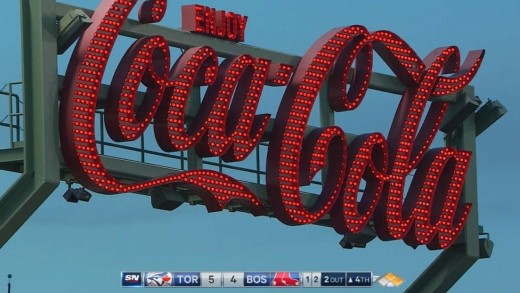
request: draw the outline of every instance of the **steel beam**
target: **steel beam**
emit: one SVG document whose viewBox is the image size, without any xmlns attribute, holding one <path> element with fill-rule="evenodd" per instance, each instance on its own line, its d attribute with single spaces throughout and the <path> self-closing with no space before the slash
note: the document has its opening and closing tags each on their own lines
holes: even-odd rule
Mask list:
<svg viewBox="0 0 520 293">
<path fill-rule="evenodd" d="M 334 122 L 334 112 L 330 109 L 328 101 L 325 96 L 326 91 L 323 87 L 320 91 L 319 104 L 321 122 L 320 126 L 332 126 Z M 185 117 L 189 126 L 190 121 L 195 117 L 201 102 L 201 97 L 200 88 L 194 87 L 190 94 Z M 104 109 L 109 89 L 109 85 L 105 84 L 101 84 L 96 107 L 99 109 Z M 269 136 L 272 131 L 274 124 L 274 118 L 270 118 L 262 139 L 262 141 L 268 141 Z M 136 98 L 135 102 L 137 106 L 140 106 L 145 96 L 145 92 L 139 91 L 136 94 Z M 348 142 L 352 141 L 358 135 L 350 133 L 344 133 Z M 64 78 L 61 74 L 58 77 L 58 82 L 59 90 L 61 90 Z M 306 126 L 305 135 L 306 135 L 318 127 L 314 126 Z M 200 166 L 198 169 L 202 168 L 202 165 L 193 165 L 196 166 Z"/>
<path fill-rule="evenodd" d="M 0 170 L 10 171 L 12 172 L 23 173 L 24 165 L 24 148 L 13 148 L 0 150 Z"/>
<path fill-rule="evenodd" d="M 201 46 L 209 46 L 216 50 L 220 57 L 231 57 L 244 54 L 248 54 L 253 56 L 271 60 L 274 63 L 282 63 L 294 66 L 299 64 L 301 57 L 294 55 L 256 47 L 244 44 L 224 40 L 204 35 L 197 34 L 153 24 L 141 24 L 139 21 L 127 19 L 120 32 L 121 35 L 137 39 L 143 37 L 154 35 L 160 35 L 164 37 L 170 46 L 184 49 Z M 373 72 L 369 84 L 369 88 L 380 91 L 396 94 L 402 94 L 405 88 L 399 80 L 394 76 Z M 62 3 L 56 3 L 56 12 L 58 20 L 62 18 L 71 10 L 80 9 L 88 16 L 92 16 L 93 11 Z M 433 97 L 429 100 L 448 100 L 452 101 L 456 98 L 456 94 L 442 97 Z M 349 76 L 353 75 L 352 68 Z"/>
<path fill-rule="evenodd" d="M 23 166 L 24 155 L 23 148 L 9 148 L 11 149 L 6 149 L 0 150 L 0 165 L 6 163 L 10 163 L 14 162 L 21 163 Z"/>
<path fill-rule="evenodd" d="M 101 159 L 108 172 L 124 182 L 131 183 L 152 179 L 181 172 L 183 170 L 125 159 L 100 155 Z M 161 192 L 172 198 L 180 202 L 186 202 L 192 204 L 204 204 L 197 194 L 180 184 L 176 190 L 161 189 Z M 4 163 L 17 163 L 23 166 L 23 148 L 15 148 L 17 149 L 0 150 L 0 167 Z M 263 203 L 267 203 L 267 191 L 265 185 L 244 181 L 240 181 L 246 186 L 254 192 Z M 302 192 L 302 201 L 304 206 L 308 208 L 312 207 L 319 195 L 310 193 Z M 59 160 L 59 167 L 62 180 L 72 178 L 68 170 L 62 157 L 61 156 L 55 160 Z M 323 226 L 331 227 L 327 216 L 323 220 L 315 224 Z M 138 193 L 146 195 L 151 195 L 149 191 L 145 190 Z M 235 207 L 235 211 L 246 211 L 240 209 Z M 183 197 L 178 197 L 179 193 Z"/>
<path fill-rule="evenodd" d="M 24 135 L 25 146 L 24 159 L 24 172 L 12 186 L 8 189 L 0 200 L 0 249 L 55 189 L 59 183 L 58 139 L 56 130 L 58 125 L 57 100 L 58 96 L 57 87 L 57 50 L 56 46 L 57 38 L 55 4 L 55 0 L 21 0 L 22 47 L 23 51 L 23 68 L 24 124 L 25 128 Z"/>
<path fill-rule="evenodd" d="M 134 182 L 152 179 L 174 174 L 183 171 L 178 169 L 134 161 L 106 156 L 101 156 L 102 161 L 108 172 L 125 182 Z M 265 185 L 249 182 L 241 181 L 241 183 L 248 187 L 262 202 L 267 203 L 267 191 Z M 179 192 L 183 197 L 184 202 L 187 202 L 191 204 L 202 204 L 202 200 L 193 192 L 181 184 L 179 184 L 176 192 Z M 319 195 L 302 192 L 302 201 L 305 207 L 309 208 L 314 204 Z M 67 176 L 67 168 L 62 160 L 62 172 L 66 178 Z M 143 190 L 142 194 L 147 194 L 147 192 Z M 166 190 L 162 190 L 162 192 L 167 192 Z M 240 209 L 234 209 L 240 211 Z"/>
</svg>

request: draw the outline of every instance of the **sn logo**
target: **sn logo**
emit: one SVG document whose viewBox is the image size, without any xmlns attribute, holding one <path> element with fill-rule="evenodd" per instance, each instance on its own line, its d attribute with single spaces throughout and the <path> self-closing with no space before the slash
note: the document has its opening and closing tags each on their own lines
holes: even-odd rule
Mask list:
<svg viewBox="0 0 520 293">
<path fill-rule="evenodd" d="M 123 272 L 122 275 L 122 286 L 125 287 L 140 287 L 143 285 L 143 281 L 142 276 L 140 272 Z"/>
<path fill-rule="evenodd" d="M 125 276 L 125 281 L 130 282 L 138 282 L 140 279 L 140 275 L 133 274 L 129 275 L 131 274 Z"/>
</svg>

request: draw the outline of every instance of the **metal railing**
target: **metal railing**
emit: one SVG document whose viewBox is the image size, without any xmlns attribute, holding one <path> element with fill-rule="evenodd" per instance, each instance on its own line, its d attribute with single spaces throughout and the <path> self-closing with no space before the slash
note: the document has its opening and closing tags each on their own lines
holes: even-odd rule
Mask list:
<svg viewBox="0 0 520 293">
<path fill-rule="evenodd" d="M 111 148 L 117 150 L 124 150 L 134 152 L 139 155 L 139 159 L 135 160 L 144 163 L 149 163 L 154 164 L 146 157 L 149 155 L 170 159 L 178 160 L 180 170 L 188 170 L 188 154 L 184 151 L 177 152 L 173 154 L 147 148 L 146 143 L 146 133 L 141 136 L 138 141 L 138 146 L 131 146 L 118 143 L 111 141 L 107 135 L 104 126 L 105 123 L 103 110 L 97 110 L 96 115 L 99 122 L 97 126 L 98 130 L 98 138 L 96 141 L 100 155 L 107 155 L 107 148 Z M 8 91 L 0 91 L 0 95 L 6 96 L 8 100 L 7 112 L 4 118 L 0 120 L 0 127 L 4 127 L 8 128 L 9 134 L 9 148 L 21 147 L 19 143 L 23 141 L 23 98 L 13 91 L 13 87 L 22 84 L 22 82 L 12 82 L 5 85 Z M 226 170 L 230 170 L 244 172 L 255 177 L 254 181 L 259 184 L 263 184 L 262 179 L 265 179 L 266 172 L 262 170 L 262 164 L 261 160 L 262 154 L 266 154 L 260 150 L 268 147 L 268 142 L 261 142 L 250 156 L 254 156 L 254 168 L 249 168 L 240 166 L 240 162 L 234 163 L 226 163 L 221 158 L 215 159 L 204 159 L 202 163 L 208 166 L 217 167 L 219 172 Z M 322 185 L 322 182 L 318 180 L 312 180 L 311 185 Z M 124 160 L 129 158 L 122 157 Z"/>
<path fill-rule="evenodd" d="M 166 153 L 161 151 L 151 150 L 146 147 L 146 132 L 138 139 L 138 146 L 131 146 L 113 142 L 107 140 L 104 127 L 104 113 L 101 109 L 95 112 L 98 117 L 99 125 L 97 125 L 99 137 L 96 141 L 100 155 L 107 155 L 107 147 L 139 153 L 139 162 L 154 164 L 154 163 L 147 159 L 147 155 L 152 155 L 172 159 L 179 160 L 179 168 L 182 170 L 188 170 L 188 157 L 187 152 L 181 151 L 174 154 Z M 266 174 L 266 172 L 261 170 L 261 157 L 262 155 L 261 148 L 269 147 L 267 142 L 261 142 L 255 149 L 254 153 L 250 154 L 255 158 L 255 168 L 248 168 L 239 166 L 240 162 L 236 163 L 226 163 L 219 157 L 217 162 L 206 159 L 201 162 L 205 165 L 217 167 L 219 172 L 223 172 L 225 169 L 243 172 L 256 176 L 254 183 L 263 184 L 262 179 Z M 310 182 L 313 185 L 322 185 L 321 181 L 314 180 Z"/>
<path fill-rule="evenodd" d="M 7 91 L 0 91 L 0 95 L 7 96 L 8 98 L 8 112 L 4 118 L 0 122 L 0 126 L 7 127 L 9 128 L 9 144 L 10 148 L 14 148 L 16 146 L 16 142 L 21 142 L 23 137 L 22 133 L 23 129 L 23 102 L 19 95 L 13 92 L 13 86 L 22 84 L 22 82 L 12 82 L 7 84 Z M 6 119 L 9 122 L 5 122 Z"/>
</svg>

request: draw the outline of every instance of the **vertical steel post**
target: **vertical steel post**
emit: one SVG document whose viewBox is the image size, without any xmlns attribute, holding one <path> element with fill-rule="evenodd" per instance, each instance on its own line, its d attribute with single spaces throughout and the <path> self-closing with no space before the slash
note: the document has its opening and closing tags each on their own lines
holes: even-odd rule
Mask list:
<svg viewBox="0 0 520 293">
<path fill-rule="evenodd" d="M 16 130 L 17 135 L 16 136 L 16 142 L 20 142 L 20 135 L 22 127 L 20 122 L 20 118 L 24 114 L 20 112 L 20 104 L 21 102 L 18 96 L 14 96 L 17 100 L 16 99 L 15 109 L 17 114 L 16 115 L 16 126 L 17 126 Z M 15 84 L 22 84 L 22 82 L 19 82 L 15 83 L 11 83 L 9 84 L 10 88 L 10 94 L 12 94 L 12 86 Z"/>
<path fill-rule="evenodd" d="M 200 87 L 196 86 L 191 89 L 188 105 L 188 112 L 192 115 L 188 115 L 191 117 L 195 117 L 201 103 L 201 94 Z M 202 169 L 203 165 L 202 158 L 196 153 L 195 148 L 191 148 L 187 150 L 188 164 L 188 170 Z M 191 121 L 187 125 L 188 128 L 191 124 Z"/>
<path fill-rule="evenodd" d="M 20 113 L 20 101 L 18 96 L 13 93 L 13 85 L 19 85 L 24 83 L 22 82 L 8 82 L 9 92 L 8 90 L 9 98 L 9 118 L 10 124 L 9 122 L 10 130 L 10 147 L 13 148 L 14 146 L 14 139 L 13 130 L 16 129 L 16 142 L 20 142 L 20 133 L 21 129 L 20 118 L 23 113 Z M 15 113 L 13 113 L 12 104 L 12 99 L 14 98 L 16 99 L 15 108 Z M 13 122 L 13 116 L 17 117 L 16 118 L 16 122 Z"/>
<path fill-rule="evenodd" d="M 0 246 L 1 248 L 56 188 L 59 184 L 60 174 L 58 140 L 58 97 L 57 74 L 57 49 L 56 4 L 54 0 L 21 0 L 22 47 L 23 53 L 23 69 L 24 123 L 25 128 L 24 135 L 24 171 L 22 175 L 6 192 L 0 199 Z"/>
<path fill-rule="evenodd" d="M 9 126 L 10 148 L 12 148 L 14 147 L 13 138 L 13 116 L 12 93 L 12 88 L 10 84 L 9 87 L 9 93 L 8 100 L 9 113 L 8 111 L 9 119 Z"/>
<path fill-rule="evenodd" d="M 460 201 L 462 203 L 471 203 L 472 207 L 463 232 L 456 243 L 451 247 L 443 251 L 410 286 L 406 292 L 447 292 L 471 267 L 480 257 L 479 227 L 478 220 L 477 181 L 476 156 L 476 128 L 475 113 L 471 113 L 462 123 L 457 129 L 446 135 L 445 140 L 447 146 L 452 146 L 458 149 L 463 149 L 472 152 L 472 157 L 468 168 Z"/>
<path fill-rule="evenodd" d="M 140 146 L 141 162 L 144 163 L 145 163 L 145 134 L 144 131 L 140 139 Z"/>
<path fill-rule="evenodd" d="M 260 161 L 260 148 L 261 144 L 258 144 L 256 147 L 255 153 L 256 157 L 256 170 L 257 184 L 260 184 L 261 182 L 261 173 L 260 168 L 261 170 Z"/>
<path fill-rule="evenodd" d="M 328 83 L 329 75 L 325 79 L 319 92 L 319 100 L 320 122 L 320 126 L 322 127 L 335 126 L 335 119 L 334 112 L 331 108 L 328 99 Z M 326 180 L 328 165 L 328 161 L 326 166 L 322 170 L 321 174 L 321 178 L 322 184 Z"/>
<path fill-rule="evenodd" d="M 105 154 L 105 146 L 104 127 L 104 114 L 98 113 L 100 120 L 99 125 L 100 125 L 99 129 L 101 145 L 100 143 L 100 154 L 103 155 Z"/>
</svg>

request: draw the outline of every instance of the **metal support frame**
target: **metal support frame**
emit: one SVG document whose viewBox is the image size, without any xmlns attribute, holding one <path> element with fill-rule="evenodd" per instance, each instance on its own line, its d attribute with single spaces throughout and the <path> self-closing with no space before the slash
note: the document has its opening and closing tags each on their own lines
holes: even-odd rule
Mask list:
<svg viewBox="0 0 520 293">
<path fill-rule="evenodd" d="M 10 144 L 12 149 L 14 146 L 14 134 L 13 132 L 15 128 L 13 127 L 15 120 L 18 127 L 16 129 L 16 142 L 20 142 L 20 136 L 21 128 L 20 119 L 23 114 L 20 110 L 20 100 L 19 96 L 13 93 L 13 85 L 20 85 L 24 82 L 12 82 L 8 83 L 8 87 L 9 91 L 8 90 L 9 108 L 9 126 Z M 13 112 L 13 96 L 16 100 L 15 107 L 15 112 Z"/>
<path fill-rule="evenodd" d="M 5 120 L 0 121 L 0 126 L 5 126 L 9 128 L 10 146 L 12 149 L 16 142 L 21 142 L 21 117 L 23 114 L 20 108 L 21 103 L 19 95 L 15 94 L 13 91 L 13 85 L 18 85 L 23 83 L 21 82 L 12 82 L 8 84 L 8 92 L 0 91 L 0 95 L 4 95 L 8 97 L 8 113 L 6 117 L 8 119 L 8 123 L 2 122 Z M 16 101 L 14 105 L 15 105 L 15 109 L 13 112 L 13 97 Z M 16 134 L 16 141 L 15 138 L 14 131 Z"/>
<path fill-rule="evenodd" d="M 482 133 L 499 119 L 507 113 L 507 110 L 499 101 L 495 100 L 494 101 L 488 100 L 477 112 L 475 117 L 476 123 L 476 136 L 478 136 Z"/>
<path fill-rule="evenodd" d="M 472 208 L 464 229 L 456 244 L 442 252 L 414 282 L 410 286 L 406 292 L 447 292 L 470 268 L 480 257 L 480 248 L 478 216 L 477 180 L 476 155 L 476 124 L 474 102 L 475 100 L 474 91 L 471 87 L 470 89 L 462 92 L 461 101 L 465 101 L 470 106 L 461 105 L 457 103 L 452 104 L 447 116 L 448 120 L 444 125 L 450 124 L 449 118 L 459 116 L 457 112 L 467 113 L 466 108 L 473 108 L 469 115 L 464 114 L 465 118 L 458 127 L 447 133 L 445 139 L 446 145 L 472 152 L 472 157 L 467 171 L 460 201 L 466 203 L 472 203 Z"/>
<path fill-rule="evenodd" d="M 56 131 L 58 123 L 57 100 L 58 96 L 57 87 L 57 59 L 48 57 L 57 55 L 56 43 L 57 39 L 55 5 L 55 0 L 21 0 L 21 12 L 23 63 L 23 74 L 24 120 L 25 129 L 24 134 L 24 169 L 22 174 L 0 199 L 0 247 L 2 247 L 30 216 L 56 188 L 59 183 L 59 175 L 60 169 L 58 155 L 58 140 Z"/>
<path fill-rule="evenodd" d="M 197 34 L 153 24 L 141 24 L 138 20 L 127 19 L 125 23 L 121 28 L 120 35 L 132 38 L 139 38 L 154 35 L 159 35 L 163 36 L 170 46 L 182 49 L 186 49 L 199 46 L 210 46 L 216 51 L 219 57 L 231 57 L 243 54 L 248 54 L 253 56 L 270 60 L 274 63 L 282 63 L 294 66 L 299 64 L 302 57 L 239 43 L 224 41 L 220 39 Z M 369 88 L 374 90 L 397 94 L 402 94 L 405 88 L 399 80 L 395 76 L 373 72 L 369 83 Z M 80 8 L 72 5 L 61 3 L 56 3 L 56 13 L 59 20 L 72 10 L 81 9 L 88 16 L 94 14 L 92 10 Z M 453 94 L 448 96 L 438 97 L 433 97 L 429 100 L 436 101 L 454 101 L 457 96 Z M 354 71 L 351 69 L 350 74 Z"/>
<path fill-rule="evenodd" d="M 0 169 L 15 170 L 17 166 L 23 166 L 23 174 L 0 199 L 0 248 L 58 186 L 61 171 L 64 179 L 69 176 L 59 153 L 57 132 L 58 118 L 58 88 L 62 84 L 57 72 L 58 43 L 60 52 L 64 51 L 76 40 L 73 35 L 88 25 L 88 17 L 92 15 L 92 11 L 58 3 L 53 0 L 21 0 L 23 44 L 24 100 L 24 148 L 14 148 L 0 151 Z M 407 292 L 446 292 L 480 258 L 489 257 L 492 249 L 492 242 L 478 224 L 478 214 L 476 168 L 476 147 L 475 138 L 507 111 L 498 101 L 489 102 L 477 111 L 480 101 L 474 94 L 474 89 L 470 86 L 460 93 L 442 97 L 431 98 L 432 101 L 456 101 L 450 107 L 441 128 L 447 133 L 446 144 L 470 151 L 474 154 L 468 170 L 461 201 L 473 203 L 473 207 L 464 231 L 456 244 L 444 251 L 408 288 Z M 222 58 L 241 54 L 248 54 L 295 66 L 299 63 L 301 57 L 236 43 L 223 41 L 213 38 L 151 24 L 143 25 L 134 20 L 127 20 L 121 31 L 122 35 L 134 38 L 151 35 L 163 35 L 170 45 L 182 49 L 204 45 L 213 47 Z M 148 165 L 144 163 L 144 153 L 142 153 L 142 163 L 102 156 L 105 165 L 110 172 L 128 180 L 139 180 L 173 172 L 171 168 Z M 178 205 L 171 202 L 201 203 L 200 198 L 193 194 L 182 189 L 170 190 L 174 196 L 166 189 L 151 190 L 147 195 L 151 196 L 153 205 L 164 209 L 175 209 Z M 401 95 L 405 87 L 393 76 L 373 72 L 368 88 Z M 334 113 L 326 100 L 327 84 L 320 90 L 320 127 L 334 125 Z M 187 115 L 192 118 L 200 105 L 200 87 L 192 89 Z M 187 169 L 201 169 L 205 163 L 192 149 L 187 156 Z M 257 183 L 245 183 L 262 201 L 267 199 L 265 187 L 259 183 L 260 173 L 257 173 Z M 306 207 L 315 201 L 315 195 L 302 193 L 302 201 Z M 325 218 L 317 225 L 330 226 L 329 218 Z M 103 92 L 98 106 L 103 107 Z M 73 24 L 74 29 L 66 29 L 69 23 Z M 344 246 L 352 246 L 347 238 Z M 186 157 L 181 154 L 182 167 Z M 349 141 L 355 136 L 346 134 Z M 73 36 L 68 37 L 62 33 L 67 32 Z M 321 174 L 326 177 L 326 169 Z M 308 127 L 308 132 L 315 127 Z M 479 235 L 486 235 L 484 240 Z"/>
<path fill-rule="evenodd" d="M 73 44 L 75 40 L 79 38 L 81 34 L 85 31 L 92 22 L 90 18 L 80 9 L 69 10 L 65 16 L 58 21 L 59 36 L 57 42 L 58 50 L 58 54 L 62 54 Z"/>
</svg>

